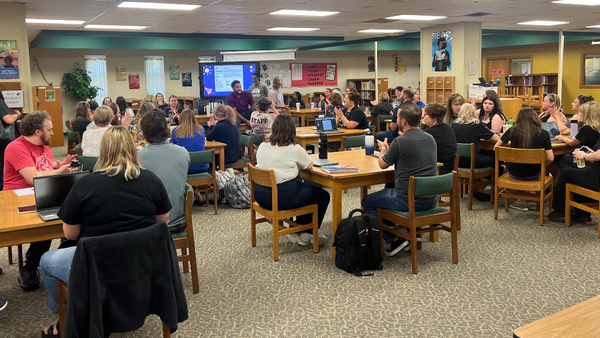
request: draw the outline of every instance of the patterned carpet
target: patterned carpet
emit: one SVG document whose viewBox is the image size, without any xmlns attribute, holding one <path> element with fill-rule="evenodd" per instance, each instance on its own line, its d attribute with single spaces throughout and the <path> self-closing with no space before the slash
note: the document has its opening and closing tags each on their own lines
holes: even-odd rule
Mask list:
<svg viewBox="0 0 600 338">
<path fill-rule="evenodd" d="M 587 224 L 575 223 L 570 228 L 547 220 L 543 227 L 538 226 L 538 212 L 500 211 L 498 220 L 493 220 L 493 205 L 476 201 L 471 212 L 462 198 L 462 229 L 459 233 L 459 264 L 452 264 L 449 233 L 441 233 L 439 243 L 424 242 L 423 250 L 419 251 L 419 275 L 412 274 L 410 254 L 401 252 L 395 257 L 384 259 L 383 269 L 371 277 L 356 277 L 336 268 L 331 258 L 331 213 L 329 209 L 321 232 L 328 237 L 317 255 L 308 247 L 300 247 L 280 238 L 280 261 L 272 261 L 272 241 L 270 225 L 258 226 L 257 248 L 250 246 L 249 211 L 222 206 L 215 217 L 212 208 L 193 206 L 200 285 L 200 294 L 193 294 L 190 274 L 182 274 L 191 317 L 179 327 L 175 337 L 511 337 L 513 329 L 598 295 L 600 282 L 598 218 Z M 7 264 L 6 249 L 0 249 L 0 265 L 5 271 L 0 277 L 0 296 L 10 301 L 8 307 L 0 313 L 0 337 L 38 337 L 41 328 L 57 319 L 47 309 L 47 296 L 44 288 L 31 292 L 23 292 L 16 282 L 17 266 Z M 162 337 L 161 327 L 157 317 L 148 317 L 144 327 L 136 332 L 112 335 L 114 337 Z M 359 204 L 359 189 L 351 189 L 343 197 L 345 215 Z M 375 185 L 372 191 L 383 188 Z"/>
</svg>

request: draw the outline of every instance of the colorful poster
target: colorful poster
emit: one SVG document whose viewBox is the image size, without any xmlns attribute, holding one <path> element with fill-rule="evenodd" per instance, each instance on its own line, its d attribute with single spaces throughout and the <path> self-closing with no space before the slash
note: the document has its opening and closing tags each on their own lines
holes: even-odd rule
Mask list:
<svg viewBox="0 0 600 338">
<path fill-rule="evenodd" d="M 0 79 L 19 79 L 18 55 L 17 44 L 16 40 L 0 40 Z"/>
<path fill-rule="evenodd" d="M 180 67 L 179 65 L 175 65 L 171 64 L 169 68 L 170 80 L 179 80 L 180 78 Z"/>
<path fill-rule="evenodd" d="M 116 81 L 128 81 L 127 72 L 127 67 L 124 65 L 117 65 L 115 66 L 116 70 Z"/>
<path fill-rule="evenodd" d="M 446 31 L 440 31 L 432 33 L 432 70 L 436 72 L 443 71 L 450 71 L 451 69 L 452 36 L 452 30 Z"/>
<path fill-rule="evenodd" d="M 191 87 L 192 85 L 192 77 L 191 72 L 183 72 L 181 73 L 182 77 L 182 86 L 185 87 Z"/>
<path fill-rule="evenodd" d="M 503 75 L 504 73 L 504 69 L 492 69 L 492 75 Z"/>
<path fill-rule="evenodd" d="M 373 56 L 369 56 L 368 59 L 368 72 L 374 72 L 375 70 L 375 65 L 374 58 Z"/>
<path fill-rule="evenodd" d="M 318 86 L 337 86 L 337 63 L 304 63 L 300 64 L 296 63 L 290 63 L 291 77 L 291 87 Z"/>
<path fill-rule="evenodd" d="M 56 100 L 55 90 L 45 90 L 45 101 L 48 102 L 55 102 Z"/>
<path fill-rule="evenodd" d="M 140 89 L 140 83 L 139 74 L 129 74 L 128 77 L 129 85 L 129 89 Z"/>
<path fill-rule="evenodd" d="M 394 66 L 395 72 L 399 73 L 397 74 L 400 75 L 401 75 L 407 71 L 407 68 L 402 58 L 397 55 L 399 54 L 394 54 L 392 55 Z"/>
</svg>

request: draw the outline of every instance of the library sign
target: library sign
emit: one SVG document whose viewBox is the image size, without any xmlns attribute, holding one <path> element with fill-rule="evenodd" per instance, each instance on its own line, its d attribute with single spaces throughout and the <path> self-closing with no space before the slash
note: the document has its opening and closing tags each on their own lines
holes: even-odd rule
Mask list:
<svg viewBox="0 0 600 338">
<path fill-rule="evenodd" d="M 320 86 L 337 86 L 337 63 L 290 63 L 291 77 L 291 87 Z"/>
</svg>

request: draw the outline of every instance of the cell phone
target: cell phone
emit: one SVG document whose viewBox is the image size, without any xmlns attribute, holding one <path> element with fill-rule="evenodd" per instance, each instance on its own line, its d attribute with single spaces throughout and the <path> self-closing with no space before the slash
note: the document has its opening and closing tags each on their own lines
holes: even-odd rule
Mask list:
<svg viewBox="0 0 600 338">
<path fill-rule="evenodd" d="M 36 210 L 36 205 L 30 205 L 26 206 L 22 206 L 18 207 L 18 214 L 29 213 L 35 212 Z"/>
<path fill-rule="evenodd" d="M 586 154 L 592 152 L 592 151 L 589 147 L 585 146 L 583 146 L 579 148 L 579 151 L 585 152 Z"/>
</svg>

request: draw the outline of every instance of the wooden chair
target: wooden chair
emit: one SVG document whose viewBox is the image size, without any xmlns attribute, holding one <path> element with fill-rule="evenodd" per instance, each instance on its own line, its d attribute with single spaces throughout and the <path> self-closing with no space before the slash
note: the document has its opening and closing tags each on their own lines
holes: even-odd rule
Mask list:
<svg viewBox="0 0 600 338">
<path fill-rule="evenodd" d="M 257 150 L 261 143 L 265 142 L 265 136 L 266 135 L 262 134 L 249 133 L 249 136 L 254 139 L 253 140 L 254 146 L 254 150 L 256 150 Z M 256 165 L 255 164 L 257 163 L 256 159 L 256 155 L 255 151 L 253 151 L 251 155 L 252 155 L 252 164 Z"/>
<path fill-rule="evenodd" d="M 207 172 L 192 174 L 187 174 L 186 183 L 193 187 L 194 192 L 203 192 L 207 195 L 204 200 L 207 207 L 209 202 L 208 196 L 210 191 L 213 191 L 214 201 L 214 212 L 216 216 L 218 213 L 218 196 L 215 171 L 215 155 L 213 150 L 205 150 L 207 151 L 191 152 L 189 153 L 190 157 L 190 165 L 210 164 L 211 166 L 208 170 L 212 170 L 212 174 L 207 171 Z"/>
<path fill-rule="evenodd" d="M 381 129 L 381 124 L 384 123 L 385 120 L 392 119 L 393 115 L 389 114 L 385 115 L 378 115 L 374 121 L 374 126 L 373 135 L 376 135 L 377 132 L 386 131 Z"/>
<path fill-rule="evenodd" d="M 249 148 L 248 149 L 249 158 L 243 157 L 236 162 L 225 164 L 225 168 L 241 169 L 242 170 L 248 167 L 249 164 L 251 163 L 254 152 L 254 141 L 253 137 L 244 134 L 240 134 L 239 142 L 240 148 L 242 155 L 245 154 L 245 148 Z M 245 171 L 236 171 L 236 174 L 245 174 Z"/>
<path fill-rule="evenodd" d="M 408 193 L 409 203 L 409 212 L 403 212 L 378 208 L 377 212 L 380 229 L 381 240 L 383 244 L 383 231 L 389 232 L 410 241 L 411 248 L 412 270 L 414 274 L 418 273 L 417 250 L 417 235 L 424 233 L 432 233 L 441 230 L 451 232 L 452 258 L 453 263 L 458 264 L 457 232 L 458 204 L 458 181 L 456 173 L 454 172 L 439 176 L 423 177 L 417 177 L 411 176 L 409 180 L 409 189 Z M 450 192 L 450 208 L 448 209 L 437 206 L 432 209 L 420 212 L 415 212 L 415 197 L 424 196 L 437 195 Z M 390 227 L 384 224 L 382 220 L 387 220 L 399 225 L 396 227 Z M 384 249 L 382 245 L 381 250 L 382 258 L 384 255 Z M 445 222 L 450 222 L 450 226 L 440 224 Z M 402 227 L 408 229 L 408 233 L 401 230 Z"/>
<path fill-rule="evenodd" d="M 495 152 L 495 179 L 494 192 L 495 196 L 494 200 L 494 218 L 497 219 L 498 215 L 498 199 L 503 197 L 505 200 L 505 211 L 508 211 L 508 198 L 518 198 L 535 201 L 538 203 L 540 214 L 540 225 L 543 225 L 544 215 L 544 203 L 549 200 L 549 211 L 552 211 L 553 183 L 553 178 L 550 176 L 546 176 L 546 153 L 544 149 L 528 149 L 505 147 L 496 147 Z M 536 164 L 541 165 L 541 175 L 538 180 L 526 181 L 510 178 L 507 173 L 499 177 L 499 162 L 504 162 L 526 164 Z M 535 194 L 531 194 L 530 191 L 535 191 Z"/>
<path fill-rule="evenodd" d="M 252 164 L 248 165 L 250 185 L 251 231 L 251 243 L 252 247 L 256 247 L 256 224 L 266 222 L 272 224 L 273 228 L 273 258 L 276 262 L 279 256 L 278 247 L 279 237 L 290 234 L 312 229 L 313 233 L 313 250 L 316 254 L 319 250 L 318 245 L 318 226 L 317 205 L 315 204 L 294 209 L 282 210 L 278 210 L 278 197 L 277 186 L 273 170 L 266 170 L 255 168 Z M 272 209 L 267 209 L 262 207 L 255 201 L 254 194 L 255 183 L 272 189 Z M 299 215 L 312 214 L 313 223 L 301 225 L 291 219 Z M 255 213 L 259 213 L 264 218 L 257 218 Z M 288 224 L 289 228 L 284 226 L 284 222 Z"/>
<path fill-rule="evenodd" d="M 456 208 L 457 206 L 457 230 L 460 231 L 461 229 L 460 203 L 457 203 Z M 458 165 L 460 157 L 460 155 L 456 154 L 454 158 L 453 171 L 458 173 Z M 444 207 L 448 207 L 450 206 L 450 202 L 442 202 L 441 199 L 437 206 Z M 438 240 L 437 238 L 438 232 L 434 232 L 433 234 L 432 232 L 433 238 L 430 240 L 433 242 L 437 242 Z M 445 194 L 440 194 L 440 197 L 451 198 L 450 193 L 443 193 Z M 439 167 L 440 169 L 439 165 L 437 168 L 438 172 L 438 176 L 439 174 Z M 460 186 L 459 189 L 460 191 Z"/>
<path fill-rule="evenodd" d="M 17 246 L 17 253 L 18 267 L 19 273 L 20 273 L 23 266 L 23 258 L 22 245 L 20 244 L 18 245 Z M 13 264 L 13 259 L 12 246 L 8 246 L 7 248 L 8 264 L 11 265 Z"/>
<path fill-rule="evenodd" d="M 82 170 L 87 170 L 91 172 L 93 172 L 93 170 L 98 159 L 98 157 L 90 157 L 78 155 L 77 154 L 76 158 L 80 163 L 82 167 Z"/>
<path fill-rule="evenodd" d="M 493 186 L 494 182 L 494 168 L 475 168 L 475 145 L 472 143 L 468 144 L 464 143 L 457 143 L 457 155 L 464 158 L 469 158 L 471 159 L 469 168 L 463 168 L 459 167 L 457 172 L 459 183 L 461 187 L 461 191 L 460 195 L 462 198 L 463 188 L 467 187 L 469 196 L 468 203 L 468 210 L 472 210 L 473 192 L 477 187 L 491 185 Z M 491 181 L 482 181 L 481 179 L 487 177 L 491 177 Z M 494 197 L 491 193 L 490 203 L 493 203 Z"/>
<path fill-rule="evenodd" d="M 570 227 L 571 223 L 571 208 L 575 208 L 583 210 L 591 213 L 600 217 L 600 192 L 591 190 L 574 184 L 568 183 L 566 186 L 566 194 L 565 217 L 565 225 Z M 575 194 L 584 196 L 590 199 L 594 200 L 594 202 L 577 202 L 574 200 Z M 599 224 L 599 230 L 598 237 L 600 237 L 600 221 Z"/>
<path fill-rule="evenodd" d="M 81 136 L 79 132 L 69 130 L 68 132 L 67 130 L 68 136 L 68 144 L 69 154 L 73 154 L 73 155 L 77 154 L 78 151 L 77 148 L 78 145 L 80 149 L 81 140 Z"/>
<path fill-rule="evenodd" d="M 186 183 L 187 187 L 185 205 L 185 212 L 187 228 L 181 232 L 172 234 L 172 238 L 175 245 L 175 249 L 181 249 L 181 255 L 178 255 L 178 262 L 183 262 L 183 269 L 184 273 L 189 273 L 188 261 L 191 267 L 192 273 L 192 279 L 193 293 L 199 293 L 199 283 L 197 265 L 197 261 L 195 247 L 193 227 L 192 210 L 192 206 L 194 198 L 193 187 Z"/>
<path fill-rule="evenodd" d="M 68 120 L 64 122 L 66 123 L 65 124 L 68 131 L 72 131 L 73 130 L 72 127 L 71 122 L 72 121 Z"/>
<path fill-rule="evenodd" d="M 347 147 L 348 148 L 351 148 L 360 147 L 364 149 L 365 145 L 365 137 L 364 135 L 361 135 L 357 136 L 346 136 L 342 138 L 341 145 L 341 151 L 345 151 Z"/>
</svg>

